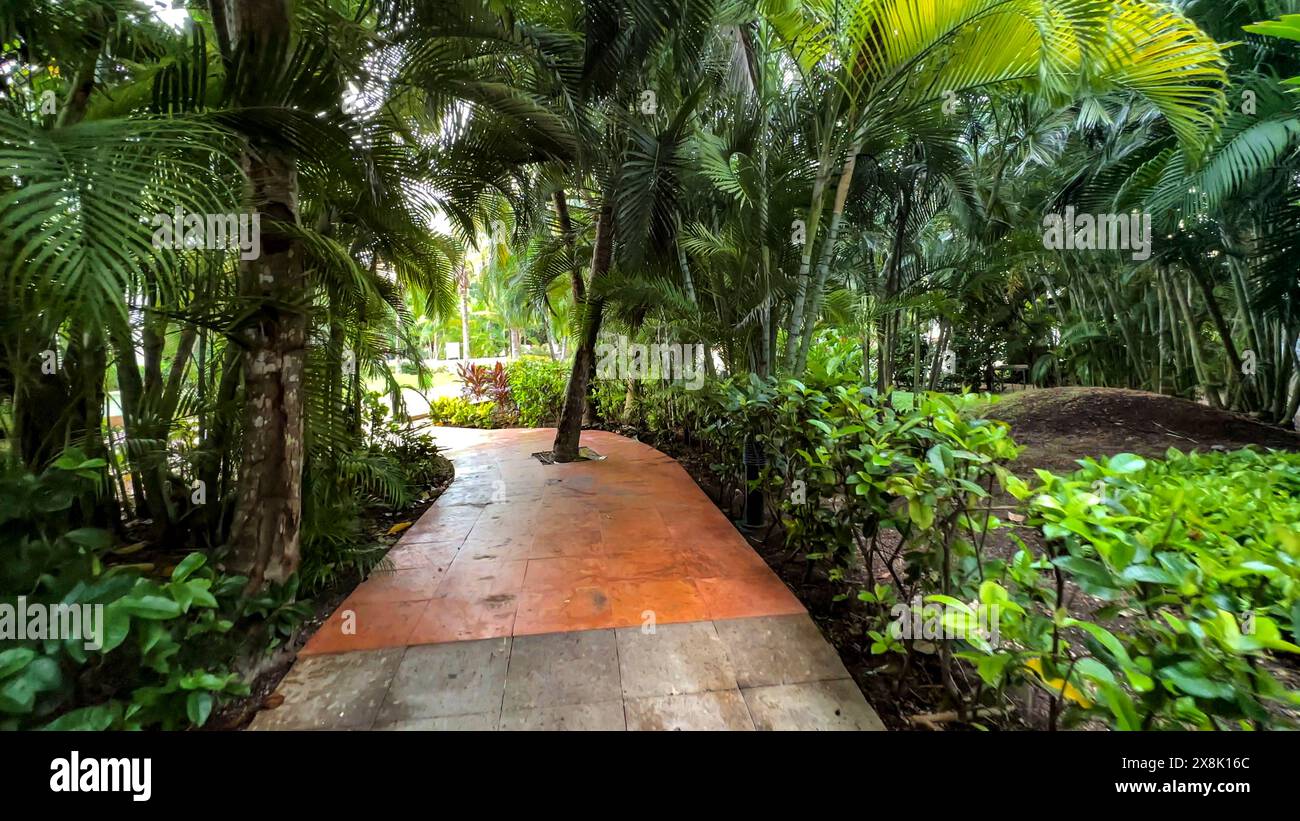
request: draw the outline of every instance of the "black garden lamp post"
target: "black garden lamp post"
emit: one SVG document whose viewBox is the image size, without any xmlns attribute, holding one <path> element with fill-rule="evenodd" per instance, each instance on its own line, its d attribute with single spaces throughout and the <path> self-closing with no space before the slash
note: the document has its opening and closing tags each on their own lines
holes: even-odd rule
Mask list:
<svg viewBox="0 0 1300 821">
<path fill-rule="evenodd" d="M 764 492 L 756 485 L 761 471 L 767 464 L 767 458 L 760 444 L 751 436 L 745 441 L 743 459 L 745 468 L 746 490 L 746 498 L 743 521 L 743 526 L 747 528 L 759 528 L 763 526 L 765 517 Z"/>
</svg>

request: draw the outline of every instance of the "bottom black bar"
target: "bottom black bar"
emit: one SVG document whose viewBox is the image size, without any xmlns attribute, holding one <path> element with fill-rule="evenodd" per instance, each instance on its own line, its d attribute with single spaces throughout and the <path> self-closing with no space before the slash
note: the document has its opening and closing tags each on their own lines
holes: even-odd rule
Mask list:
<svg viewBox="0 0 1300 821">
<path fill-rule="evenodd" d="M 577 797 L 598 793 L 635 795 L 637 808 L 701 793 L 739 803 L 770 804 L 784 793 L 793 802 L 852 806 L 889 797 L 975 806 L 995 795 L 1013 799 L 1019 807 L 1126 805 L 1195 800 L 1218 809 L 1291 796 L 1295 769 L 1294 738 L 1286 734 L 957 733 L 719 734 L 522 734 L 336 732 L 256 733 L 193 732 L 172 734 L 13 733 L 0 737 L 4 804 L 51 810 L 98 807 L 152 811 L 241 803 L 265 811 L 311 809 L 342 810 L 342 801 L 374 802 L 376 811 L 397 810 L 403 800 L 427 801 L 433 796 L 444 809 L 520 801 L 532 808 L 573 806 Z"/>
</svg>

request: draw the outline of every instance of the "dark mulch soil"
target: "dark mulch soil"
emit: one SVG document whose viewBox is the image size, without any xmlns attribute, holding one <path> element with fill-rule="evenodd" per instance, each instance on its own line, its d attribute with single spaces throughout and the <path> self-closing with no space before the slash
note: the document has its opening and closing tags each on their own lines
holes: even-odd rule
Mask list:
<svg viewBox="0 0 1300 821">
<path fill-rule="evenodd" d="M 1029 390 L 984 409 L 982 415 L 1007 421 L 1017 442 L 1027 447 L 1014 467 L 1023 475 L 1031 475 L 1033 467 L 1068 473 L 1078 468 L 1077 459 L 1126 452 L 1161 458 L 1170 446 L 1184 450 L 1237 449 L 1248 445 L 1300 451 L 1300 435 L 1184 400 L 1131 390 L 1088 388 Z M 741 531 L 755 549 L 796 594 L 835 647 L 864 694 L 890 729 L 918 729 L 909 718 L 948 710 L 946 692 L 932 670 L 902 670 L 903 659 L 897 655 L 872 656 L 865 614 L 856 600 L 832 601 L 835 590 L 868 588 L 874 583 L 862 573 L 842 586 L 829 584 L 820 572 L 786 547 L 784 531 L 778 525 L 752 534 Z M 719 499 L 720 489 L 709 467 L 709 458 L 680 436 L 656 436 L 622 425 L 609 425 L 606 429 L 646 441 L 678 460 L 732 521 L 740 521 L 744 501 L 737 489 L 730 499 Z M 1009 714 L 981 719 L 980 728 L 1011 729 L 1045 726 L 1047 700 L 1028 691 L 1014 694 Z M 1076 590 L 1068 590 L 1067 609 L 1084 618 L 1099 605 Z M 986 554 L 1010 556 L 1017 547 L 1001 533 L 985 546 Z M 977 679 L 970 671 L 957 670 L 960 686 L 974 688 Z M 943 723 L 946 729 L 973 729 L 973 724 Z M 1035 548 L 1034 533 L 1023 530 L 1018 534 Z"/>
<path fill-rule="evenodd" d="M 1162 457 L 1170 446 L 1182 450 L 1238 449 L 1247 445 L 1286 450 L 1300 450 L 1300 437 L 1293 432 L 1186 400 L 1127 389 L 1068 387 L 1025 391 L 995 402 L 983 411 L 985 416 L 1010 423 L 1015 440 L 1027 448 L 1018 461 L 1024 472 L 1036 467 L 1065 473 L 1077 469 L 1076 459 L 1125 452 L 1151 457 Z"/>
<path fill-rule="evenodd" d="M 291 640 L 278 647 L 269 654 L 247 661 L 244 666 L 245 678 L 251 681 L 249 696 L 223 703 L 203 729 L 214 730 L 236 730 L 246 727 L 261 708 L 275 706 L 273 692 L 296 660 L 298 652 L 363 579 L 360 573 L 340 576 L 329 589 L 319 592 L 310 601 L 314 612 L 298 628 Z M 450 484 L 454 476 L 453 464 L 442 456 L 434 456 L 442 462 L 436 483 L 424 490 L 419 500 L 401 511 L 372 511 L 367 515 L 365 525 L 375 542 L 393 546 L 401 535 L 389 535 L 389 530 L 398 522 L 414 522 L 431 506 Z"/>
</svg>

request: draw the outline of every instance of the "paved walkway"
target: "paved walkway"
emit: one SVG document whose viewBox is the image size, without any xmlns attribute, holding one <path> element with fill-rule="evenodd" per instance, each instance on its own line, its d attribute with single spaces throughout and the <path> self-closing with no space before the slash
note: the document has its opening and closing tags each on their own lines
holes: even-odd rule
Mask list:
<svg viewBox="0 0 1300 821">
<path fill-rule="evenodd" d="M 437 428 L 436 434 L 457 468 L 454 483 L 388 553 L 391 566 L 372 573 L 313 636 L 278 689 L 284 702 L 257 715 L 252 729 L 884 729 L 837 656 L 796 599 L 675 461 L 650 447 L 613 434 L 586 430 L 582 441 L 606 459 L 545 467 L 530 454 L 551 448 L 552 429 L 484 431 Z"/>
</svg>

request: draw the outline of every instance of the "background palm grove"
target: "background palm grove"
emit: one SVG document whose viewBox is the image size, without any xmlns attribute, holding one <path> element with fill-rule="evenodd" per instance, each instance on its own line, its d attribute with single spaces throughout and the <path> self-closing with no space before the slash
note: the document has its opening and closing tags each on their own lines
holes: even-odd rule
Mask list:
<svg viewBox="0 0 1300 821">
<path fill-rule="evenodd" d="M 1300 709 L 1300 459 L 1292 422 L 1300 405 L 1300 251 L 1300 3 L 1278 0 L 193 0 L 0 0 L 0 596 L 106 606 L 104 645 L 8 636 L 0 645 L 0 728 L 235 727 L 264 672 L 284 663 L 319 613 L 383 560 L 386 531 L 448 480 L 431 426 L 555 426 L 554 458 L 574 460 L 584 423 L 634 433 L 679 456 L 729 513 L 745 489 L 765 491 L 766 526 L 752 536 L 827 629 L 875 706 L 892 726 L 988 726 L 1245 729 L 1291 725 Z M 598 375 L 598 345 L 701 344 L 704 384 Z M 890 628 L 897 604 L 941 603 L 949 623 L 996 616 L 999 639 L 928 642 Z M 1149 219 L 1149 254 L 1138 240 L 1046 243 L 1046 217 L 1069 214 Z M 257 249 L 212 239 L 209 215 L 256 216 Z M 747 488 L 742 460 L 747 446 L 766 458 Z"/>
</svg>

